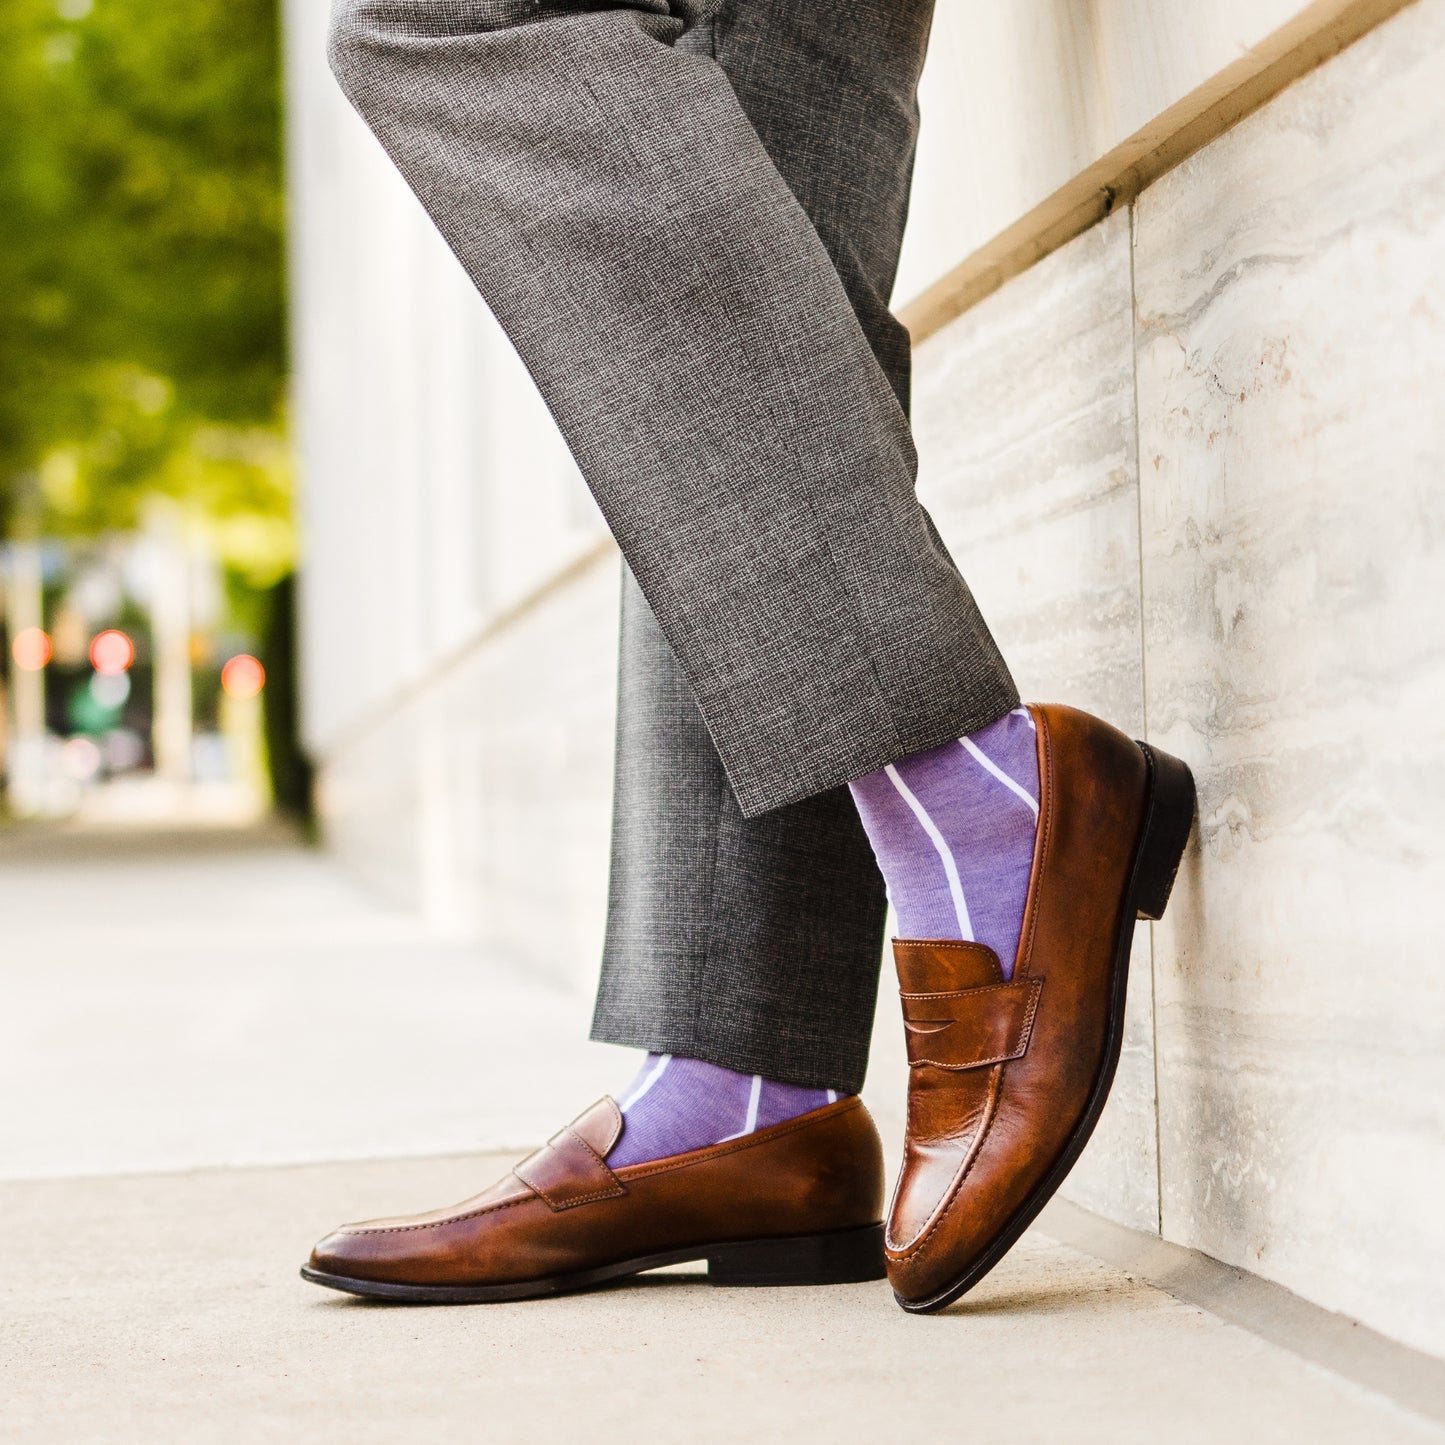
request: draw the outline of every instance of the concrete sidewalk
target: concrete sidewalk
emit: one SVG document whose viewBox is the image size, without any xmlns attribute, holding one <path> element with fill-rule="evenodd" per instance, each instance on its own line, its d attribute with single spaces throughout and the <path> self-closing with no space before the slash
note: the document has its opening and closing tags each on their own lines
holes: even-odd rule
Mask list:
<svg viewBox="0 0 1445 1445">
<path fill-rule="evenodd" d="M 1092 1442 L 1445 1441 L 1444 1427 L 1151 1285 L 1126 1257 L 1112 1265 L 1047 1238 L 1048 1216 L 976 1292 L 939 1318 L 905 1317 L 882 1285 L 782 1291 L 715 1290 L 685 1270 L 570 1299 L 470 1308 L 386 1308 L 305 1286 L 295 1273 L 314 1238 L 338 1222 L 438 1205 L 474 1193 L 507 1166 L 496 1150 L 529 1148 L 598 1094 L 626 1079 L 632 1057 L 585 1042 L 587 998 L 443 940 L 354 886 L 324 857 L 277 836 L 96 838 L 11 833 L 0 837 L 0 1392 L 0 1439 L 22 1445 L 153 1442 L 668 1441 L 880 1442 L 908 1436 Z M 881 1120 L 891 1149 L 900 1126 Z"/>
<path fill-rule="evenodd" d="M 0 1179 L 527 1148 L 628 1076 L 636 1061 L 629 1052 L 586 1042 L 591 999 L 576 990 L 429 934 L 417 919 L 359 887 L 328 858 L 280 833 L 75 834 L 15 829 L 0 833 L 0 1097 L 24 1106 L 0 1110 Z M 533 1066 L 538 1039 L 548 1042 L 548 1069 Z"/>
<path fill-rule="evenodd" d="M 506 1166 L 506 1159 L 472 1157 L 1 1185 L 0 1437 L 17 1445 L 243 1442 L 581 1441 L 884 1442 L 903 1438 L 1128 1443 L 1441 1441 L 1445 1431 L 1110 1267 L 1032 1233 L 969 1299 L 937 1318 L 904 1316 L 882 1284 L 794 1290 L 720 1290 L 679 1272 L 567 1299 L 479 1307 L 401 1308 L 365 1303 L 305 1285 L 294 1273 L 314 1236 L 340 1220 L 430 1205 L 467 1195 Z"/>
</svg>

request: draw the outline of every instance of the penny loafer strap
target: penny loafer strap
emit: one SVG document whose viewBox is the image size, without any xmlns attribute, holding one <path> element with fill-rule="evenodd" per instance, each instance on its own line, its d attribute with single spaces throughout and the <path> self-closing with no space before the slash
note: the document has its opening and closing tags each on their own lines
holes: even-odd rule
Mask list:
<svg viewBox="0 0 1445 1445">
<path fill-rule="evenodd" d="M 964 1070 L 992 1065 L 1021 1057 L 1026 1052 L 1044 979 L 1032 978 L 968 989 L 934 993 L 905 993 L 901 995 L 910 1066 L 929 1065 L 948 1070 Z"/>
<path fill-rule="evenodd" d="M 620 1196 L 628 1192 L 601 1157 L 569 1126 L 559 1132 L 544 1146 L 515 1167 L 513 1173 L 554 1211 L 560 1211 L 604 1198 Z"/>
</svg>

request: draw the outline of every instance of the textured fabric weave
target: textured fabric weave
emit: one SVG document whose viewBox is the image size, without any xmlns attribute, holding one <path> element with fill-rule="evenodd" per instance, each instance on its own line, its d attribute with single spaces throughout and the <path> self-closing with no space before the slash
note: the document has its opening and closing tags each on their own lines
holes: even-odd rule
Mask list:
<svg viewBox="0 0 1445 1445">
<path fill-rule="evenodd" d="M 876 999 L 885 910 L 882 878 L 846 787 L 749 819 L 743 818 L 676 660 L 634 583 L 624 578 L 618 736 L 607 932 L 592 1035 L 607 1042 L 709 1061 L 750 1075 L 855 1093 L 863 1084 Z"/>
<path fill-rule="evenodd" d="M 674 44 L 692 25 L 716 19 L 710 47 L 723 49 L 754 20 L 807 27 L 780 3 L 584 5 L 523 0 L 337 0 L 331 34 L 332 67 L 477 284 L 533 374 L 680 662 L 745 816 L 822 792 L 890 761 L 977 729 L 1017 703 L 1016 691 L 975 604 L 913 493 L 915 459 L 906 419 L 822 240 L 774 162 L 714 55 Z M 912 64 L 926 4 L 841 0 L 814 10 L 830 23 L 813 27 L 832 125 L 862 133 L 912 112 L 914 76 L 875 59 L 905 39 Z M 758 90 L 754 118 L 793 104 L 782 67 Z M 855 209 L 874 205 L 872 194 L 849 191 Z"/>
<path fill-rule="evenodd" d="M 628 1089 L 618 1099 L 625 1119 L 623 1133 L 607 1156 L 608 1165 L 615 1169 L 701 1148 L 770 1127 L 837 1100 L 838 1091 L 794 1086 L 683 1057 L 649 1054 Z"/>
<path fill-rule="evenodd" d="M 1005 978 L 1011 977 L 1018 948 L 1037 836 L 1039 788 L 1036 729 L 1030 714 L 1022 708 L 970 736 L 897 762 L 850 785 L 896 910 L 900 937 L 911 939 L 965 939 L 987 944 L 998 956 Z"/>
<path fill-rule="evenodd" d="M 862 1088 L 875 1005 L 885 911 L 882 878 L 847 790 L 840 789 L 744 819 L 685 676 L 643 595 L 624 564 L 616 769 L 608 924 L 592 1037 L 683 1057 L 700 1058 L 749 1074 L 854 1092 Z M 917 119 L 912 92 L 927 42 L 928 6 L 891 4 L 822 8 L 768 0 L 716 15 L 685 33 L 678 46 L 715 57 L 773 160 L 821 236 L 876 357 L 905 409 L 912 352 L 907 334 L 888 309 L 906 215 Z M 853 106 L 836 103 L 864 55 L 875 104 L 869 126 L 852 124 Z"/>
</svg>

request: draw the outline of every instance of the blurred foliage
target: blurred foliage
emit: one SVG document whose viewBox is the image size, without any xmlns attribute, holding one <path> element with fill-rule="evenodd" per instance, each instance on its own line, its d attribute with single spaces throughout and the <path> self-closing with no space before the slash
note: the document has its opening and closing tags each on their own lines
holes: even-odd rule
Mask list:
<svg viewBox="0 0 1445 1445">
<path fill-rule="evenodd" d="M 263 586 L 291 565 L 290 474 L 283 405 L 286 366 L 279 48 L 276 0 L 4 0 L 0 7 L 0 502 L 8 531 L 21 518 L 51 534 L 80 535 L 133 526 L 155 497 L 170 497 L 211 534 L 223 561 Z"/>
</svg>

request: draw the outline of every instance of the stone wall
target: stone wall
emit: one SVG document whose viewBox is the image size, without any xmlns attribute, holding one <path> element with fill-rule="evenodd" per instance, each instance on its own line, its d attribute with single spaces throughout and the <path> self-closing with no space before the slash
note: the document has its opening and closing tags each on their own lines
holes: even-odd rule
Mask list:
<svg viewBox="0 0 1445 1445">
<path fill-rule="evenodd" d="M 1146 702 L 1149 735 L 1195 761 L 1200 785 L 1200 838 L 1171 919 L 1155 931 L 1163 1208 L 1166 1235 L 1252 1269 L 1440 1353 L 1445 1349 L 1445 987 L 1432 915 L 1445 892 L 1445 60 L 1445 4 L 1409 10 L 1148 191 L 1138 205 L 1135 250 Z"/>
<path fill-rule="evenodd" d="M 917 411 L 925 497 L 999 632 L 1027 693 L 1090 706 L 1192 762 L 1200 788 L 1200 823 L 1166 921 L 1138 934 L 1125 1061 L 1101 1130 L 1068 1187 L 1079 1202 L 1261 1274 L 1425 1349 L 1445 1353 L 1445 981 L 1432 923 L 1445 872 L 1445 148 L 1445 4 L 1407 10 L 1148 189 L 1131 212 L 1116 215 L 1009 284 L 920 348 Z"/>
</svg>

